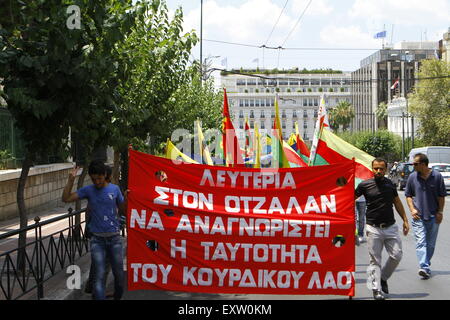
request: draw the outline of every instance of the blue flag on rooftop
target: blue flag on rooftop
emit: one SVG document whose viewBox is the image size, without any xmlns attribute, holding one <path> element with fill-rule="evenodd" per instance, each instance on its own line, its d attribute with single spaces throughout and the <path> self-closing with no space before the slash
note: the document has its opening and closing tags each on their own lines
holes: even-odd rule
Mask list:
<svg viewBox="0 0 450 320">
<path fill-rule="evenodd" d="M 374 37 L 375 39 L 380 38 L 385 38 L 386 36 L 386 31 L 381 31 L 383 32 L 379 32 L 374 35 Z"/>
</svg>

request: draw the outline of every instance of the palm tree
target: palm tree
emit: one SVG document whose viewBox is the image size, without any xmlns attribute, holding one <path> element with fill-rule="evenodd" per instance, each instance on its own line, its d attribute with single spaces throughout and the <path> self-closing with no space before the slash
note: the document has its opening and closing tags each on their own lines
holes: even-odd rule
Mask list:
<svg viewBox="0 0 450 320">
<path fill-rule="evenodd" d="M 385 102 L 381 102 L 378 106 L 378 107 L 375 111 L 375 113 L 379 121 L 379 127 L 382 128 L 387 128 L 387 105 Z"/>
<path fill-rule="evenodd" d="M 330 125 L 333 130 L 338 130 L 342 124 L 342 130 L 345 131 L 349 127 L 351 122 L 355 115 L 353 107 L 348 101 L 340 101 L 337 106 L 331 109 L 329 113 L 329 119 Z"/>
</svg>

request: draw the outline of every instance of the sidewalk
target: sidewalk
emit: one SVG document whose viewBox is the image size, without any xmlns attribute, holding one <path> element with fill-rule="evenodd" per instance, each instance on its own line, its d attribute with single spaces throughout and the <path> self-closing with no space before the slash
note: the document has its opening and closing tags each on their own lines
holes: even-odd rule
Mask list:
<svg viewBox="0 0 450 320">
<path fill-rule="evenodd" d="M 66 273 L 67 267 L 58 272 L 44 283 L 44 300 L 78 300 L 80 296 L 88 277 L 90 265 L 90 256 L 89 253 L 83 256 L 76 261 L 76 265 L 81 269 L 81 290 L 71 290 L 67 289 L 67 280 L 70 274 Z M 75 208 L 75 203 L 71 203 L 63 206 L 54 207 L 54 208 L 28 215 L 28 227 L 35 224 L 34 220 L 37 215 L 40 219 L 40 223 L 67 213 L 69 208 Z M 42 227 L 42 237 L 59 231 L 67 227 L 67 220 L 58 221 Z M 0 235 L 20 228 L 20 219 L 17 217 L 12 219 L 0 222 Z M 17 248 L 18 235 L 10 238 L 0 241 L 0 253 Z M 20 298 L 20 300 L 38 300 L 36 288 L 29 293 Z M 27 233 L 27 241 L 28 243 L 34 240 L 35 233 L 32 230 Z M 84 220 L 84 215 L 81 219 Z"/>
</svg>

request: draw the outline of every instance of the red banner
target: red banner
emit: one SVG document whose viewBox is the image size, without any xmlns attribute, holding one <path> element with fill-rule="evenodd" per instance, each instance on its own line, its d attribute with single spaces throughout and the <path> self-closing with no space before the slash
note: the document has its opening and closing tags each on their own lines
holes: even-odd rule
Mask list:
<svg viewBox="0 0 450 320">
<path fill-rule="evenodd" d="M 346 161 L 339 164 L 304 168 L 278 169 L 258 169 L 232 168 L 182 163 L 137 152 L 130 151 L 128 211 L 128 241 L 127 256 L 128 290 L 148 289 L 216 293 L 279 294 L 311 294 L 354 295 L 355 248 L 354 243 L 354 162 Z"/>
</svg>

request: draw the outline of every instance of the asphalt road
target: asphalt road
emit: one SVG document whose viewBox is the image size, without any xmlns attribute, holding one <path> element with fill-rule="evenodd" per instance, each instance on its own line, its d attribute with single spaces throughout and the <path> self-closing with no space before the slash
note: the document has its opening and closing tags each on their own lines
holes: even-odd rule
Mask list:
<svg viewBox="0 0 450 320">
<path fill-rule="evenodd" d="M 432 278 L 423 281 L 418 275 L 418 265 L 415 250 L 415 242 L 412 230 L 406 237 L 402 235 L 403 257 L 397 269 L 388 281 L 390 293 L 387 298 L 393 300 L 446 300 L 450 298 L 450 197 L 446 197 L 446 201 L 443 221 L 440 227 L 435 253 L 432 262 Z M 123 300 L 174 300 L 181 299 L 204 300 L 309 300 L 349 299 L 348 297 L 336 296 L 310 296 L 282 295 L 205 294 L 162 291 L 126 291 Z M 365 242 L 356 248 L 356 294 L 353 300 L 373 300 L 372 292 L 366 287 L 366 271 L 369 259 L 367 247 Z M 398 192 L 409 218 L 410 216 L 403 190 Z M 401 218 L 396 214 L 397 223 L 401 231 L 402 222 Z M 387 256 L 386 250 L 383 254 L 383 263 Z M 89 299 L 89 295 L 85 295 L 84 299 Z"/>
</svg>

